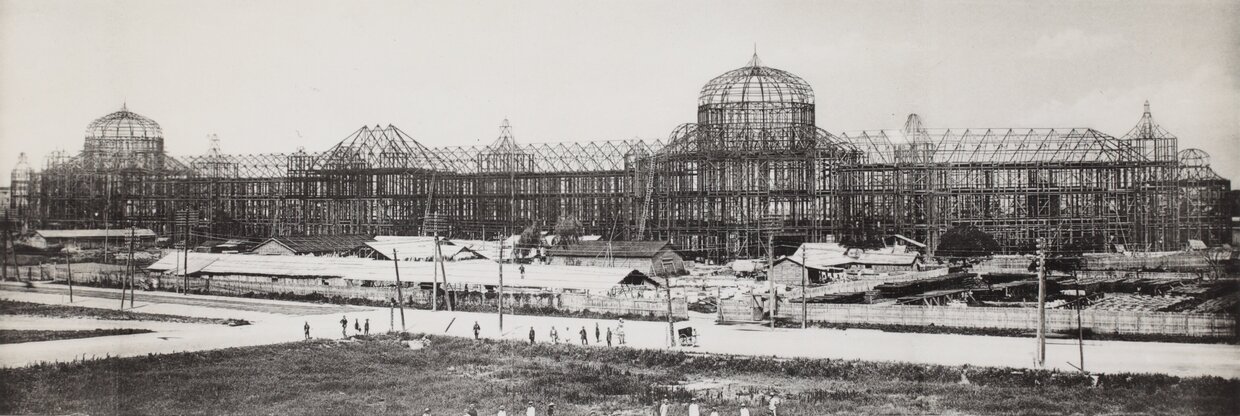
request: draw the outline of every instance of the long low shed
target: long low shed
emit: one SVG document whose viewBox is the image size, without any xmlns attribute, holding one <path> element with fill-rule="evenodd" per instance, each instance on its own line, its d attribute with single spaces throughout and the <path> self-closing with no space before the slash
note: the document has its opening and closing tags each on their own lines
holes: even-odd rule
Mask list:
<svg viewBox="0 0 1240 416">
<path fill-rule="evenodd" d="M 266 276 L 280 278 L 337 278 L 358 282 L 375 282 L 396 283 L 394 262 L 359 258 L 292 256 L 266 256 L 239 254 L 189 253 L 187 269 L 183 254 L 169 254 L 147 268 L 151 271 L 179 274 L 186 268 L 191 276 L 216 276 L 233 275 Z M 504 264 L 505 287 L 552 289 L 569 289 L 599 291 L 609 290 L 621 285 L 659 287 L 662 280 L 653 279 L 635 269 L 623 268 L 526 265 L 524 276 L 519 270 L 519 266 Z M 486 260 L 443 262 L 448 284 L 498 286 L 499 263 Z M 435 262 L 399 261 L 401 282 L 416 283 L 429 283 L 433 281 Z"/>
</svg>

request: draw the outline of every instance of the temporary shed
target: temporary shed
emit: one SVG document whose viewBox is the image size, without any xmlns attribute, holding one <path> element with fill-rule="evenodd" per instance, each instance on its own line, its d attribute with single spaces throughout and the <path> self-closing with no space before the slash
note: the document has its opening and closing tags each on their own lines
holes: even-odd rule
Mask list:
<svg viewBox="0 0 1240 416">
<path fill-rule="evenodd" d="M 373 241 L 373 235 L 342 234 L 343 235 L 291 236 L 284 236 L 272 237 L 260 244 L 251 251 L 256 254 L 271 255 L 302 255 L 325 256 L 340 256 L 364 245 L 365 242 Z"/>
<path fill-rule="evenodd" d="M 135 240 L 136 246 L 144 248 L 154 245 L 157 236 L 153 230 L 142 228 L 120 228 L 118 229 L 90 229 L 68 230 L 38 230 L 24 238 L 21 243 L 39 249 L 45 249 L 56 246 L 70 247 L 80 249 L 89 249 L 102 248 L 105 244 L 115 247 L 121 245 L 124 241 L 132 236 Z"/>
<path fill-rule="evenodd" d="M 651 275 L 680 275 L 686 273 L 684 259 L 668 241 L 601 241 L 582 241 L 559 247 L 554 247 L 549 250 L 550 263 L 556 265 L 634 268 L 645 271 Z"/>
<path fill-rule="evenodd" d="M 435 237 L 421 237 L 406 239 L 385 239 L 377 241 L 368 242 L 364 244 L 369 254 L 361 257 L 391 260 L 395 254 L 399 260 L 412 261 L 433 261 L 436 256 L 436 244 Z M 467 247 L 455 245 L 450 242 L 440 241 L 438 255 L 447 261 L 469 260 L 483 258 L 483 256 Z"/>
</svg>

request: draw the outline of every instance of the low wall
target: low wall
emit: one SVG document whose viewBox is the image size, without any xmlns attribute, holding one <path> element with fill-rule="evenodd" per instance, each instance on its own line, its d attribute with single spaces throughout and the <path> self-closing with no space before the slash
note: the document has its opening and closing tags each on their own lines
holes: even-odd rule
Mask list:
<svg viewBox="0 0 1240 416">
<path fill-rule="evenodd" d="M 559 295 L 560 309 L 574 312 L 583 311 L 618 314 L 629 314 L 662 317 L 666 317 L 668 312 L 668 304 L 666 298 L 661 299 L 643 298 L 615 298 L 572 293 L 564 293 Z M 687 304 L 684 298 L 673 298 L 672 303 L 673 319 L 688 319 L 688 313 Z"/>
<path fill-rule="evenodd" d="M 942 276 L 948 274 L 948 268 L 941 268 L 937 269 L 894 275 L 878 276 L 857 280 L 832 282 L 807 289 L 806 292 L 811 297 L 816 296 L 837 293 L 868 291 L 881 284 L 895 282 L 901 282 L 918 280 Z M 794 286 L 793 289 L 800 289 Z"/>
<path fill-rule="evenodd" d="M 1011 329 L 1035 331 L 1037 326 L 1037 308 L 942 307 L 897 305 L 885 306 L 842 304 L 810 304 L 807 308 L 808 321 L 841 324 L 858 324 L 955 327 L 966 328 Z M 1237 321 L 1233 316 L 1218 314 L 1194 314 L 1184 313 L 1084 310 L 1081 314 L 1082 326 L 1098 333 L 1156 335 L 1173 335 L 1203 337 L 1231 337 L 1237 334 Z M 1047 309 L 1047 327 L 1050 332 L 1076 329 L 1076 310 Z M 724 301 L 723 320 L 750 321 L 754 319 L 752 303 L 747 300 Z M 799 302 L 781 302 L 777 311 L 778 317 L 800 322 L 802 308 Z"/>
</svg>

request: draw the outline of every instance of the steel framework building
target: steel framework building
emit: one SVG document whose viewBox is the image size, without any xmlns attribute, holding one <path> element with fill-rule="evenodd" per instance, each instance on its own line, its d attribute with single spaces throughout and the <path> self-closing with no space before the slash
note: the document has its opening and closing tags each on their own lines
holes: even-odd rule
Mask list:
<svg viewBox="0 0 1240 416">
<path fill-rule="evenodd" d="M 223 155 L 215 138 L 208 154 L 178 157 L 165 155 L 160 125 L 125 108 L 89 124 L 82 153 L 50 156 L 41 171 L 15 172 L 13 205 L 21 204 L 41 226 L 67 228 L 143 226 L 168 234 L 175 230 L 177 212 L 193 211 L 202 222 L 192 236 L 261 238 L 276 235 L 362 234 L 424 234 L 430 218 L 447 224 L 444 232 L 461 237 L 490 239 L 531 226 L 549 227 L 562 217 L 574 217 L 591 233 L 622 239 L 668 240 L 699 257 L 722 259 L 765 254 L 767 237 L 789 244 L 850 236 L 900 234 L 927 242 L 932 253 L 942 232 L 953 225 L 972 224 L 995 235 L 1006 253 L 1028 251 L 1037 237 L 1060 245 L 1075 239 L 1103 237 L 1097 250 L 1161 250 L 1181 248 L 1188 238 L 1218 244 L 1226 241 L 1227 217 L 1221 204 L 1230 184 L 1210 170 L 1207 155 L 1196 148 L 1177 152 L 1178 139 L 1154 122 L 1148 107 L 1135 128 L 1119 138 L 1091 129 L 926 128 L 918 115 L 910 115 L 903 129 L 831 133 L 816 125 L 814 90 L 795 74 L 762 65 L 755 55 L 747 65 L 714 78 L 700 90 L 697 122 L 678 126 L 667 139 L 520 145 L 505 119 L 498 138 L 488 146 L 428 148 L 394 126 L 363 126 L 323 153 Z M 770 230 L 771 218 L 780 218 L 779 230 Z"/>
</svg>

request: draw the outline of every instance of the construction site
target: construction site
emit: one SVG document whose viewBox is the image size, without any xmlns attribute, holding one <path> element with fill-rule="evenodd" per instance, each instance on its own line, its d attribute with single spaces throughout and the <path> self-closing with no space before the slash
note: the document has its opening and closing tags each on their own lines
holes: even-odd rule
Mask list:
<svg viewBox="0 0 1240 416">
<path fill-rule="evenodd" d="M 207 155 L 170 156 L 159 124 L 126 108 L 89 123 L 82 152 L 52 154 L 36 169 L 24 160 L 12 174 L 10 216 L 28 229 L 145 227 L 178 241 L 225 237 L 255 239 L 284 235 L 428 235 L 434 232 L 459 238 L 490 239 L 532 227 L 547 230 L 563 217 L 579 220 L 586 232 L 614 240 L 668 240 L 693 258 L 721 261 L 767 255 L 771 234 L 779 247 L 850 237 L 899 234 L 925 243 L 932 256 L 940 234 L 953 225 L 971 224 L 995 236 L 1005 253 L 1029 252 L 1038 237 L 1059 246 L 1087 236 L 1102 236 L 1099 252 L 1177 250 L 1196 239 L 1212 247 L 1229 241 L 1229 225 L 1223 202 L 1231 183 L 1210 170 L 1208 154 L 1198 149 L 1179 149 L 1177 138 L 1155 122 L 1148 104 L 1131 131 L 1117 137 L 1089 128 L 1006 129 L 1002 128 L 927 128 L 915 113 L 901 129 L 832 133 L 816 125 L 813 88 L 795 74 L 762 65 L 756 54 L 748 64 L 720 75 L 701 88 L 696 121 L 676 127 L 667 139 L 520 144 L 506 119 L 496 140 L 486 147 L 426 147 L 396 126 L 362 126 L 328 149 L 276 154 L 227 154 L 214 136 Z"/>
</svg>

